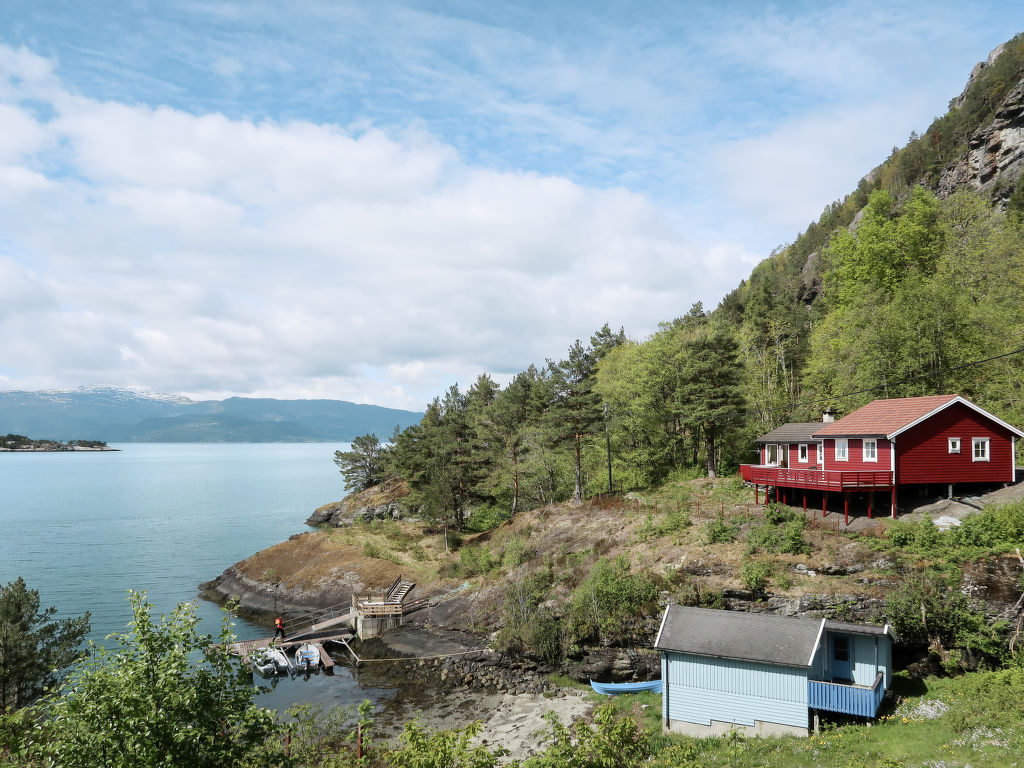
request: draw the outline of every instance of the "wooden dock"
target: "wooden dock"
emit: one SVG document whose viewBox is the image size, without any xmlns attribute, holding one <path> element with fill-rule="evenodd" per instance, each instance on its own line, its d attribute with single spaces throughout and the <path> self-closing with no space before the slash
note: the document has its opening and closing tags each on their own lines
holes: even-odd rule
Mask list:
<svg viewBox="0 0 1024 768">
<path fill-rule="evenodd" d="M 279 648 L 287 652 L 305 643 L 309 643 L 317 647 L 320 654 L 321 662 L 325 668 L 334 667 L 334 662 L 324 647 L 325 643 L 335 642 L 343 645 L 357 662 L 358 659 L 346 642 L 354 637 L 354 633 L 348 628 L 339 628 L 340 621 L 331 620 L 333 627 L 321 628 L 317 631 L 307 631 L 284 640 L 279 640 L 273 637 L 266 637 L 232 643 L 224 646 L 228 652 L 239 657 L 243 663 L 248 663 L 251 655 L 255 650 L 264 648 L 273 647 Z"/>
</svg>

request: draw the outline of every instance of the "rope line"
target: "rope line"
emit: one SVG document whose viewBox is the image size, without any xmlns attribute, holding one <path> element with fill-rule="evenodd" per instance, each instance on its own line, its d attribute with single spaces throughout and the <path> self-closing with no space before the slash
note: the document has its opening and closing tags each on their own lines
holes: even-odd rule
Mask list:
<svg viewBox="0 0 1024 768">
<path fill-rule="evenodd" d="M 421 656 L 386 658 L 360 658 L 360 663 L 402 661 L 412 661 L 426 659 L 443 658 L 476 653 L 497 653 L 494 649 L 486 648 L 459 652 Z"/>
<path fill-rule="evenodd" d="M 734 412 L 726 415 L 726 418 L 735 418 L 758 415 L 766 412 L 783 411 L 790 411 L 801 406 L 830 403 L 839 400 L 843 400 L 857 395 L 874 392 L 912 382 L 935 377 L 984 364 L 996 360 L 1024 353 L 1024 346 L 1012 351 L 932 372 L 917 375 L 875 386 L 831 396 L 755 410 Z"/>
</svg>

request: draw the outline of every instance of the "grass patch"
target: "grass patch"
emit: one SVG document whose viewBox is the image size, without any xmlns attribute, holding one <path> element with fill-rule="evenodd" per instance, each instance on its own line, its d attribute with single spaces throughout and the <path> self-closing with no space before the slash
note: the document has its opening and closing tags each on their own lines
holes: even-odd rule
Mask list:
<svg viewBox="0 0 1024 768">
<path fill-rule="evenodd" d="M 827 725 L 821 733 L 810 737 L 746 738 L 736 736 L 701 739 L 661 734 L 660 699 L 654 694 L 658 706 L 645 709 L 639 722 L 653 735 L 656 754 L 647 765 L 681 768 L 701 766 L 730 766 L 734 768 L 911 768 L 970 765 L 974 768 L 1002 768 L 1024 765 L 1024 696 L 1024 669 L 1016 668 L 994 672 L 979 672 L 952 679 L 931 678 L 913 682 L 897 676 L 894 687 L 902 689 L 906 700 L 870 727 L 860 724 Z M 629 712 L 629 702 L 615 703 L 620 711 Z"/>
</svg>

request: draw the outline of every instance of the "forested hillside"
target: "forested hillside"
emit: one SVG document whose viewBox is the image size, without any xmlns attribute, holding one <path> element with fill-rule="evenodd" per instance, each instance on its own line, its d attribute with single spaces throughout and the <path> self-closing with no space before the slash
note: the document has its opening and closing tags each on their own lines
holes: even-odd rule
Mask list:
<svg viewBox="0 0 1024 768">
<path fill-rule="evenodd" d="M 370 469 L 347 475 L 351 487 L 363 488 L 389 476 L 406 478 L 424 512 L 459 525 L 470 506 L 497 514 L 603 491 L 653 487 L 671 478 L 728 472 L 750 457 L 751 438 L 788 420 L 815 420 L 826 406 L 843 415 L 875 398 L 958 392 L 1011 423 L 1024 424 L 1024 322 L 1020 313 L 1024 292 L 1024 146 L 1024 37 L 1017 35 L 976 68 L 964 92 L 950 103 L 949 111 L 866 176 L 849 196 L 833 203 L 789 245 L 774 252 L 710 314 L 698 303 L 643 341 L 604 326 L 588 340 L 571 344 L 565 359 L 531 367 L 502 389 L 484 374 L 465 392 L 455 386 L 429 406 L 421 423 L 395 434 L 392 447 L 374 452 Z M 338 457 L 343 468 L 365 460 L 358 452 Z"/>
</svg>

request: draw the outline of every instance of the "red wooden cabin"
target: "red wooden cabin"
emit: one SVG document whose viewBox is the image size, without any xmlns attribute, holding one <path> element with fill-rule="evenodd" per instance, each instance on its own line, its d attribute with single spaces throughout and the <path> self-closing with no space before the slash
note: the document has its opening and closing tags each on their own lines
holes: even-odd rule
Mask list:
<svg viewBox="0 0 1024 768">
<path fill-rule="evenodd" d="M 755 485 L 785 489 L 822 490 L 824 506 L 829 491 L 843 493 L 848 522 L 848 494 L 852 491 L 867 491 L 869 517 L 875 491 L 888 492 L 891 514 L 895 516 L 897 486 L 920 484 L 940 484 L 952 486 L 958 483 L 1002 483 L 1015 481 L 1015 440 L 1024 433 L 956 394 L 876 400 L 835 422 L 788 423 L 758 438 L 760 465 L 741 465 L 741 477 Z"/>
</svg>

